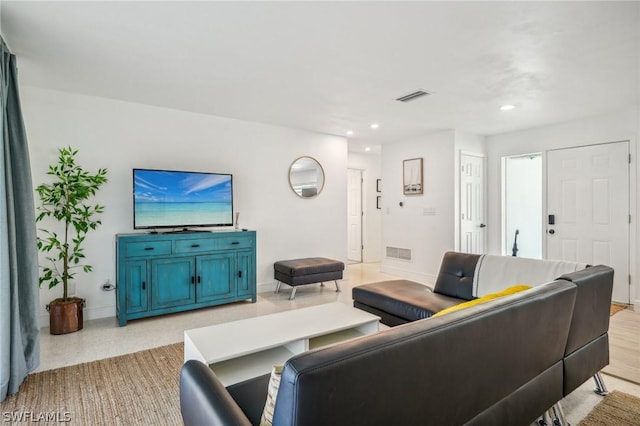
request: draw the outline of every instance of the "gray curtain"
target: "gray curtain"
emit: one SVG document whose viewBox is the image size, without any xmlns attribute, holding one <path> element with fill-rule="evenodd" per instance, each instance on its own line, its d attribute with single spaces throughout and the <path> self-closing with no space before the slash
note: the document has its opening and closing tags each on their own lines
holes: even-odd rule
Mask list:
<svg viewBox="0 0 640 426">
<path fill-rule="evenodd" d="M 17 83 L 16 60 L 0 36 L 0 107 L 1 111 L 0 122 L 2 145 L 0 152 L 0 162 L 2 169 L 0 176 L 0 248 L 1 254 L 0 277 L 0 401 L 17 391 L 29 372 L 39 365 L 39 326 L 38 315 L 39 303 L 37 239 L 36 235 L 34 201 L 26 134 L 22 118 Z"/>
</svg>

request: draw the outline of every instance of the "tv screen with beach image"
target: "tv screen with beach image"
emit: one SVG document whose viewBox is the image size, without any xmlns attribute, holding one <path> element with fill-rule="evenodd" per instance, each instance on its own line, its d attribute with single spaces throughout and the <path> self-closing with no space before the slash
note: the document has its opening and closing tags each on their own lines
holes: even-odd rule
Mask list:
<svg viewBox="0 0 640 426">
<path fill-rule="evenodd" d="M 228 174 L 189 172 L 161 170 L 133 169 L 134 195 L 134 229 L 145 228 L 205 226 L 233 226 L 233 202 L 232 175 Z"/>
</svg>

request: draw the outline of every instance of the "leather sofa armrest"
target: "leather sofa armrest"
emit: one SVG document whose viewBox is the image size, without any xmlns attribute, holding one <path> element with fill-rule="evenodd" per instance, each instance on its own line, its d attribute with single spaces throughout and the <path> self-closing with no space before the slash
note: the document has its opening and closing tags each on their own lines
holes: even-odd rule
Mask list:
<svg viewBox="0 0 640 426">
<path fill-rule="evenodd" d="M 183 365 L 180 375 L 180 404 L 183 421 L 186 426 L 198 426 L 209 424 L 251 426 L 251 423 L 224 386 L 207 365 L 195 360 L 189 360 Z"/>
<path fill-rule="evenodd" d="M 564 275 L 558 278 L 576 283 L 577 289 L 577 294 L 567 346 L 566 355 L 570 354 L 585 345 L 597 339 L 608 331 L 610 318 L 610 308 L 612 297 L 614 270 L 608 266 L 598 265 Z"/>
</svg>

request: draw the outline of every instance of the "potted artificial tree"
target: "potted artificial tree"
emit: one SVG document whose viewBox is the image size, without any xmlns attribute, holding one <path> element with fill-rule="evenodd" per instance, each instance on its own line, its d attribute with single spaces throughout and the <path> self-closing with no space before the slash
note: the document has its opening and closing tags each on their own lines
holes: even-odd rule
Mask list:
<svg viewBox="0 0 640 426">
<path fill-rule="evenodd" d="M 44 236 L 38 238 L 38 249 L 45 254 L 49 265 L 43 267 L 39 282 L 40 287 L 47 282 L 50 289 L 62 283 L 63 287 L 63 296 L 52 301 L 47 306 L 50 318 L 50 334 L 63 334 L 77 331 L 83 328 L 82 310 L 85 300 L 77 297 L 69 297 L 68 290 L 69 280 L 73 279 L 80 268 L 85 272 L 91 271 L 93 267 L 83 262 L 85 258 L 83 244 L 87 233 L 102 223 L 96 217 L 104 211 L 104 206 L 98 204 L 90 205 L 89 200 L 106 181 L 107 169 L 99 169 L 97 173 L 91 174 L 75 163 L 75 156 L 78 151 L 68 147 L 59 149 L 58 163 L 49 166 L 47 174 L 54 177 L 53 183 L 44 183 L 36 188 L 41 202 L 36 222 L 49 218 L 54 220 L 46 222 L 52 229 L 39 229 Z"/>
</svg>

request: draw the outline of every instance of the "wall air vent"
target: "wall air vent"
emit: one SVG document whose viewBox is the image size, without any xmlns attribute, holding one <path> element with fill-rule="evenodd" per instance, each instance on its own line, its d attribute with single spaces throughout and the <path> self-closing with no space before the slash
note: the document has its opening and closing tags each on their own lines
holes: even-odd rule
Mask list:
<svg viewBox="0 0 640 426">
<path fill-rule="evenodd" d="M 409 102 L 425 96 L 430 95 L 430 93 L 424 90 L 419 90 L 414 92 L 413 92 L 400 97 L 396 99 L 397 101 L 404 102 Z"/>
<path fill-rule="evenodd" d="M 407 261 L 411 261 L 411 249 L 392 247 L 386 246 L 386 257 L 401 260 Z"/>
</svg>

